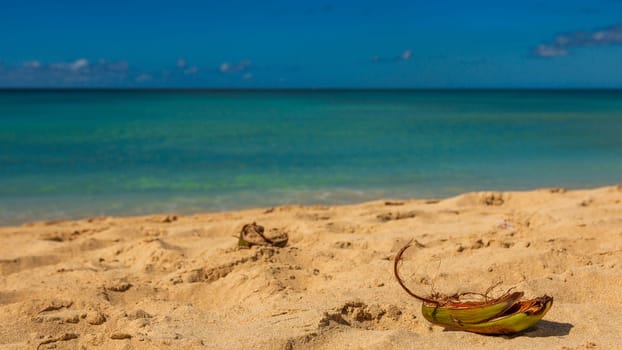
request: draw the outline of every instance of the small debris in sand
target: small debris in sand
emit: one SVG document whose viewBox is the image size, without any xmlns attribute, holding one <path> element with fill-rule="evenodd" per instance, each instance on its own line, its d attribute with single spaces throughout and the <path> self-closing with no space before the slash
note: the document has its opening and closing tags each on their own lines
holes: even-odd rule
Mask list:
<svg viewBox="0 0 622 350">
<path fill-rule="evenodd" d="M 45 307 L 40 311 L 37 313 L 41 313 L 50 311 L 54 311 L 58 310 L 62 308 L 68 308 L 74 303 L 71 301 L 55 299 L 50 301 L 49 301 Z"/>
<path fill-rule="evenodd" d="M 128 318 L 133 320 L 137 319 L 152 318 L 153 316 L 145 311 L 141 309 L 138 309 L 126 315 Z"/>
<path fill-rule="evenodd" d="M 162 222 L 165 223 L 170 223 L 174 222 L 178 220 L 178 217 L 175 215 L 168 215 L 162 219 Z"/>
<path fill-rule="evenodd" d="M 253 222 L 254 223 L 244 225 L 239 235 L 238 246 L 248 248 L 252 247 L 254 245 L 265 246 L 272 245 L 270 246 L 282 247 L 286 246 L 288 239 L 288 234 L 278 229 L 271 229 L 268 233 L 264 233 L 264 227 Z"/>
<path fill-rule="evenodd" d="M 131 288 L 132 284 L 128 282 L 122 281 L 116 281 L 105 287 L 108 291 L 109 290 L 117 292 L 124 292 Z"/>
<path fill-rule="evenodd" d="M 377 214 L 377 219 L 383 222 L 385 222 L 395 220 L 400 220 L 404 219 L 415 218 L 418 214 L 418 213 L 414 211 L 411 211 L 407 212 L 397 212 L 395 213 L 391 212 L 378 215 Z"/>
<path fill-rule="evenodd" d="M 405 204 L 404 202 L 398 201 L 385 201 L 384 205 L 385 204 L 387 206 L 401 206 Z"/>
<path fill-rule="evenodd" d="M 498 206 L 502 205 L 506 202 L 502 193 L 488 193 L 483 195 L 480 201 L 484 204 L 488 206 Z"/>
<path fill-rule="evenodd" d="M 106 322 L 106 318 L 104 314 L 102 312 L 96 311 L 97 312 L 89 313 L 86 320 L 90 325 L 100 325 Z"/>
<path fill-rule="evenodd" d="M 66 341 L 74 339 L 77 339 L 79 336 L 79 334 L 71 333 L 66 333 L 58 337 L 49 339 L 42 342 L 38 344 L 37 349 L 38 349 L 43 345 L 49 344 L 61 341 Z"/>
<path fill-rule="evenodd" d="M 116 340 L 131 339 L 132 337 L 132 335 L 125 333 L 112 333 L 110 336 L 110 338 Z"/>
</svg>

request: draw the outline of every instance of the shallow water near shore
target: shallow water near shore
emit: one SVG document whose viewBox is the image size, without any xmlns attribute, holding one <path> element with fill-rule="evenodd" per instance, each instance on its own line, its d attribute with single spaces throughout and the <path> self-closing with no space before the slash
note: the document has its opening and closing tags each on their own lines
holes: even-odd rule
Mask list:
<svg viewBox="0 0 622 350">
<path fill-rule="evenodd" d="M 34 220 L 50 220 L 105 215 L 130 215 L 161 212 L 191 213 L 290 204 L 342 204 L 387 197 L 445 197 L 468 191 L 502 189 L 507 190 L 553 187 L 584 188 L 619 183 L 622 178 L 622 91 L 428 91 L 424 90 L 368 91 L 6 91 L 0 91 L 0 222 L 4 226 Z"/>
</svg>

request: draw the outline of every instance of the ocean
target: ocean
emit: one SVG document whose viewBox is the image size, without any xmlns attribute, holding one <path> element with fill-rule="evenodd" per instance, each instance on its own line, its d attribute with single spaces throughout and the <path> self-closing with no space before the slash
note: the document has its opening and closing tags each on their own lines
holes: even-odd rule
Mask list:
<svg viewBox="0 0 622 350">
<path fill-rule="evenodd" d="M 127 90 L 1 90 L 0 101 L 0 225 L 11 225 L 36 220 L 56 220 L 108 215 L 131 215 L 171 212 L 180 214 L 293 204 L 343 204 L 383 198 L 435 198 L 482 190 L 522 190 L 543 187 L 583 188 L 622 183 L 622 90 L 295 90 L 289 91 Z"/>
</svg>

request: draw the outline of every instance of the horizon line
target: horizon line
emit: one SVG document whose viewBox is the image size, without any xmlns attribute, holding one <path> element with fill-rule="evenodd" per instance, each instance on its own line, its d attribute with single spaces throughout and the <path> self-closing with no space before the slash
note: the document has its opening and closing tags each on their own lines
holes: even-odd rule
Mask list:
<svg viewBox="0 0 622 350">
<path fill-rule="evenodd" d="M 392 87 L 388 88 L 384 87 L 298 87 L 281 88 L 261 87 L 254 88 L 220 87 L 0 87 L 0 92 L 19 91 L 44 92 L 63 91 L 67 92 L 78 91 L 100 91 L 121 92 L 126 91 L 149 92 L 246 92 L 308 92 L 315 91 L 319 92 L 326 91 L 432 91 L 509 91 L 614 91 L 622 91 L 622 87 Z"/>
</svg>

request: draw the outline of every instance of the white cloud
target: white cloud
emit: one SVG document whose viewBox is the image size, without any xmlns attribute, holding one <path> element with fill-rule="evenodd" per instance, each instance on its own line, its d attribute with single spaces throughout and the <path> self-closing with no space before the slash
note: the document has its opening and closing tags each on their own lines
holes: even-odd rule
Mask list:
<svg viewBox="0 0 622 350">
<path fill-rule="evenodd" d="M 556 36 L 552 42 L 538 45 L 534 50 L 534 55 L 541 57 L 551 57 L 564 56 L 568 55 L 571 49 L 579 48 L 603 46 L 622 45 L 622 24 L 612 26 L 592 31 L 578 31 L 560 34 Z"/>
<path fill-rule="evenodd" d="M 187 65 L 187 61 L 185 59 L 181 58 L 177 60 L 177 67 L 180 68 L 185 68 Z"/>
<path fill-rule="evenodd" d="M 229 71 L 231 66 L 230 65 L 228 62 L 223 62 L 219 67 L 220 72 L 225 73 Z"/>
<path fill-rule="evenodd" d="M 240 73 L 246 71 L 251 67 L 252 63 L 250 60 L 242 60 L 237 63 L 233 64 L 225 61 L 219 66 L 219 71 L 222 73 Z"/>
<path fill-rule="evenodd" d="M 377 63 L 391 63 L 410 60 L 411 59 L 413 54 L 412 50 L 408 49 L 405 49 L 400 55 L 391 57 L 384 57 L 377 55 L 373 56 L 372 58 L 372 62 Z"/>
<path fill-rule="evenodd" d="M 564 56 L 568 55 L 568 51 L 566 49 L 555 46 L 549 45 L 538 45 L 535 50 L 535 54 L 540 57 L 553 57 Z"/>
<path fill-rule="evenodd" d="M 74 60 L 47 62 L 36 60 L 25 61 L 15 66 L 5 66 L 0 73 L 0 85 L 7 86 L 113 86 L 127 85 L 129 83 L 154 81 L 154 72 L 139 70 L 130 66 L 127 61 L 111 61 L 102 59 L 91 61 L 85 58 L 79 58 Z M 191 67 L 187 69 L 190 75 L 196 70 Z"/>
<path fill-rule="evenodd" d="M 22 65 L 24 68 L 31 69 L 37 69 L 41 67 L 42 66 L 41 62 L 36 60 L 31 60 L 33 61 L 28 61 L 23 63 Z"/>
<path fill-rule="evenodd" d="M 412 56 L 412 51 L 408 49 L 401 54 L 400 58 L 403 60 L 407 60 L 411 58 Z"/>
<path fill-rule="evenodd" d="M 593 34 L 593 39 L 597 41 L 600 41 L 606 38 L 606 32 L 600 31 L 597 32 Z"/>
<path fill-rule="evenodd" d="M 141 83 L 148 82 L 152 80 L 153 79 L 151 75 L 150 74 L 142 73 L 143 74 L 139 74 L 135 79 L 136 82 Z"/>
<path fill-rule="evenodd" d="M 81 58 L 71 62 L 57 62 L 48 64 L 49 68 L 61 71 L 70 71 L 77 72 L 89 66 L 89 61 L 83 58 Z"/>
<path fill-rule="evenodd" d="M 69 64 L 69 68 L 74 71 L 78 71 L 89 66 L 89 61 L 83 58 L 79 59 L 77 59 L 77 60 Z"/>
</svg>

